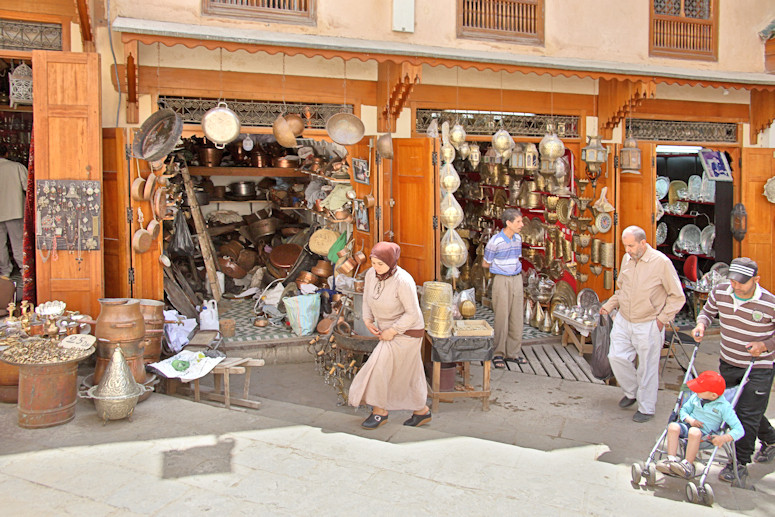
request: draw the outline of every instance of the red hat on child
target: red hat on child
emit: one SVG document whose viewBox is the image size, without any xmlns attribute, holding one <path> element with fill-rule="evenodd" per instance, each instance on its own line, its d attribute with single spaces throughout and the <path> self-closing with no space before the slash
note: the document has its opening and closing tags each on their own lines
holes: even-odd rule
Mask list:
<svg viewBox="0 0 775 517">
<path fill-rule="evenodd" d="M 696 393 L 712 392 L 722 396 L 726 388 L 726 384 L 724 379 L 718 372 L 712 371 L 703 371 L 698 377 L 687 382 L 687 387 Z"/>
</svg>

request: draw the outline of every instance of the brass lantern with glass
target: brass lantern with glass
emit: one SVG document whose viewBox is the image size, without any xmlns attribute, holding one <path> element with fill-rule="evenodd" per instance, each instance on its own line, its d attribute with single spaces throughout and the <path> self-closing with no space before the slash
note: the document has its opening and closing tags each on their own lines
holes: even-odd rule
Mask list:
<svg viewBox="0 0 775 517">
<path fill-rule="evenodd" d="M 528 143 L 525 148 L 525 170 L 533 172 L 539 169 L 539 157 L 537 147 L 532 143 Z"/>
<path fill-rule="evenodd" d="M 581 160 L 585 162 L 587 166 L 587 173 L 590 179 L 597 179 L 602 171 L 602 164 L 606 162 L 608 152 L 607 148 L 602 145 L 601 138 L 598 134 L 597 136 L 590 136 L 586 147 L 582 148 L 581 155 Z"/>
<path fill-rule="evenodd" d="M 619 161 L 622 174 L 641 174 L 641 150 L 638 148 L 636 139 L 631 136 L 625 139 L 624 144 L 620 152 Z"/>
</svg>

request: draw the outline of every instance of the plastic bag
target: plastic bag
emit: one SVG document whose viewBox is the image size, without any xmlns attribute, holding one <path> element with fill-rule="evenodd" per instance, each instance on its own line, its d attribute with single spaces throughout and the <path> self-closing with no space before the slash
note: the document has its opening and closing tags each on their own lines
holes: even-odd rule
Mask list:
<svg viewBox="0 0 775 517">
<path fill-rule="evenodd" d="M 292 297 L 286 297 L 282 299 L 286 310 L 286 315 L 294 333 L 299 336 L 310 335 L 315 331 L 319 319 L 320 307 L 320 294 L 314 294 Z"/>
<path fill-rule="evenodd" d="M 191 256 L 195 254 L 196 250 L 189 228 L 182 210 L 178 210 L 174 220 L 174 233 L 168 248 L 168 252 L 173 255 L 182 256 Z"/>
<path fill-rule="evenodd" d="M 612 327 L 612 319 L 610 315 L 601 315 L 598 325 L 591 333 L 591 339 L 593 346 L 592 356 L 590 363 L 592 373 L 597 379 L 606 380 L 614 376 L 613 375 L 608 356 L 610 345 L 610 335 Z"/>
</svg>

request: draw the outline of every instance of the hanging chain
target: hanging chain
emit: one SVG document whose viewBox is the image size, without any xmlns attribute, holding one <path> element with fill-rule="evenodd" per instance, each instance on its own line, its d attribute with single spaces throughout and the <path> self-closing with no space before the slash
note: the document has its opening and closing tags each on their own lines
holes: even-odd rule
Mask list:
<svg viewBox="0 0 775 517">
<path fill-rule="evenodd" d="M 455 119 L 456 125 L 459 121 L 459 114 L 460 110 L 459 101 L 459 73 L 460 67 L 456 67 L 456 115 Z"/>
<path fill-rule="evenodd" d="M 343 111 L 347 112 L 347 61 L 343 57 L 344 69 L 343 88 L 344 94 Z"/>
<path fill-rule="evenodd" d="M 286 56 L 287 55 L 283 54 L 282 59 L 282 87 L 281 89 L 282 93 L 283 111 L 284 115 L 287 111 L 285 96 L 286 77 Z"/>
<path fill-rule="evenodd" d="M 501 113 L 500 118 L 500 124 L 502 130 L 504 126 L 504 113 L 503 90 L 503 70 L 501 70 L 500 77 L 500 109 Z"/>
<path fill-rule="evenodd" d="M 156 72 L 157 86 L 157 97 L 161 96 L 160 87 L 160 43 L 157 43 L 157 68 Z"/>
<path fill-rule="evenodd" d="M 223 49 L 224 48 L 220 47 L 220 51 L 219 72 L 219 95 L 218 102 L 220 103 L 223 99 L 223 85 L 222 81 L 223 61 Z"/>
</svg>

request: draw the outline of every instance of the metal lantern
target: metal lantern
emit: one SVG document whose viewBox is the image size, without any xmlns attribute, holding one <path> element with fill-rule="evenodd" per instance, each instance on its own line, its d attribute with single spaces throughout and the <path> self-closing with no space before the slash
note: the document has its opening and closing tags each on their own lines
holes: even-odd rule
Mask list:
<svg viewBox="0 0 775 517">
<path fill-rule="evenodd" d="M 515 146 L 512 152 L 511 163 L 510 165 L 512 168 L 523 169 L 525 168 L 525 146 L 519 143 L 515 145 Z"/>
<path fill-rule="evenodd" d="M 443 190 L 450 193 L 456 192 L 461 183 L 460 178 L 454 166 L 450 163 L 446 163 L 441 167 L 440 174 L 440 185 Z"/>
<path fill-rule="evenodd" d="M 481 153 L 478 145 L 471 145 L 470 148 L 469 161 L 471 165 L 474 170 L 478 167 L 481 157 Z"/>
<path fill-rule="evenodd" d="M 510 135 L 507 131 L 503 129 L 499 129 L 492 137 L 492 147 L 499 153 L 509 150 L 515 145 L 514 141 Z"/>
<path fill-rule="evenodd" d="M 442 201 L 440 205 L 440 219 L 443 226 L 449 229 L 455 228 L 461 224 L 465 215 L 461 206 L 452 193 L 447 193 Z"/>
<path fill-rule="evenodd" d="M 443 163 L 449 163 L 453 161 L 455 157 L 455 150 L 453 146 L 449 144 L 445 144 L 441 146 L 441 155 Z"/>
<path fill-rule="evenodd" d="M 553 170 L 555 160 L 564 155 L 565 147 L 563 143 L 554 132 L 552 126 L 550 125 L 547 133 L 540 142 L 538 147 L 542 161 L 549 161 L 550 166 Z"/>
<path fill-rule="evenodd" d="M 463 127 L 458 123 L 456 123 L 451 130 L 449 134 L 449 141 L 457 150 L 459 147 L 465 141 L 466 137 L 466 133 Z"/>
<path fill-rule="evenodd" d="M 9 99 L 10 107 L 13 108 L 21 104 L 32 105 L 33 101 L 33 85 L 32 70 L 27 64 L 23 63 L 15 68 L 13 72 L 9 73 Z"/>
<path fill-rule="evenodd" d="M 608 152 L 607 148 L 602 145 L 600 136 L 590 136 L 586 147 L 582 148 L 581 156 L 581 160 L 585 162 L 591 177 L 597 178 L 602 171 L 602 164 L 606 162 Z"/>
<path fill-rule="evenodd" d="M 468 251 L 465 242 L 454 229 L 448 229 L 441 241 L 441 259 L 443 264 L 450 269 L 454 268 L 458 268 L 464 264 L 468 257 Z"/>
<path fill-rule="evenodd" d="M 641 174 L 641 151 L 637 146 L 637 140 L 631 136 L 625 139 L 624 144 L 620 152 L 619 160 L 622 174 Z"/>
<path fill-rule="evenodd" d="M 469 142 L 464 142 L 459 146 L 458 151 L 460 156 L 463 160 L 467 159 L 470 153 L 470 147 L 468 143 Z"/>
<path fill-rule="evenodd" d="M 538 170 L 539 166 L 538 148 L 532 143 L 528 143 L 525 149 L 525 159 L 524 166 L 525 170 L 530 171 L 534 171 Z"/>
</svg>

